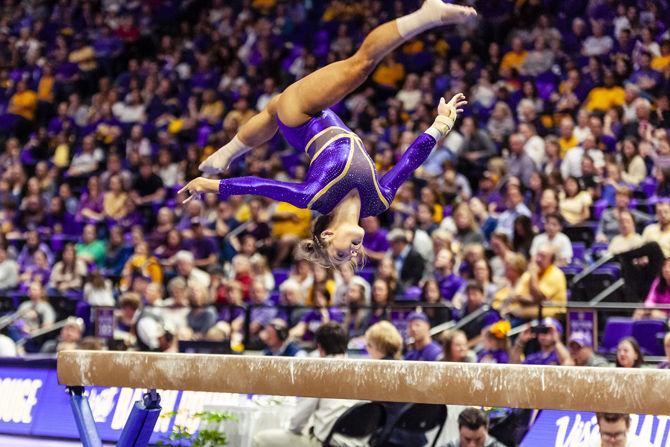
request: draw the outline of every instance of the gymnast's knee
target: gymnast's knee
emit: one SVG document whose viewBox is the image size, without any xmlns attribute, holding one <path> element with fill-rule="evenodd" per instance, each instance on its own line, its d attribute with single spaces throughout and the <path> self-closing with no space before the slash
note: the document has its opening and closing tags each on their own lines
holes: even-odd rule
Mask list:
<svg viewBox="0 0 670 447">
<path fill-rule="evenodd" d="M 283 95 L 280 93 L 273 97 L 268 103 L 265 108 L 265 110 L 272 118 L 276 118 L 278 113 L 278 105 L 280 98 Z"/>
</svg>

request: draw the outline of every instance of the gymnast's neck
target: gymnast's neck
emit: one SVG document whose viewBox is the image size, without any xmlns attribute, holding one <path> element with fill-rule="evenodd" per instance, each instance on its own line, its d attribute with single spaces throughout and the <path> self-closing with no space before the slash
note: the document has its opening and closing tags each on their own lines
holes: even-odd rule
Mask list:
<svg viewBox="0 0 670 447">
<path fill-rule="evenodd" d="M 335 228 L 343 224 L 347 224 L 358 225 L 361 209 L 361 200 L 357 189 L 353 189 L 339 202 L 331 212 L 332 218 L 330 225 Z"/>
</svg>

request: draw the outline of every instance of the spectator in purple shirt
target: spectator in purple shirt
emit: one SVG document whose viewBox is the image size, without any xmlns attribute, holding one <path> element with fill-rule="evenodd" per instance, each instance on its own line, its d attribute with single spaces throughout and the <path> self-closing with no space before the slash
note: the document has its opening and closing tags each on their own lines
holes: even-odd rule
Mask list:
<svg viewBox="0 0 670 447">
<path fill-rule="evenodd" d="M 361 220 L 362 227 L 365 231 L 365 235 L 363 239 L 363 245 L 366 251 L 366 255 L 375 265 L 384 258 L 385 254 L 389 248 L 389 244 L 387 238 L 387 231 L 380 228 L 379 218 L 376 216 L 369 216 Z"/>
<path fill-rule="evenodd" d="M 662 80 L 662 74 L 651 68 L 652 55 L 646 51 L 641 54 L 639 61 L 639 68 L 635 70 L 629 79 L 629 81 L 637 85 L 642 90 L 650 94 L 654 93 L 659 86 Z"/>
<path fill-rule="evenodd" d="M 54 261 L 54 257 L 52 252 L 46 244 L 40 241 L 38 232 L 35 229 L 27 232 L 26 237 L 26 241 L 22 249 L 17 258 L 17 261 L 20 267 L 21 271 L 25 271 L 29 267 L 35 265 L 34 254 L 39 250 L 45 254 L 49 265 L 52 265 Z"/>
<path fill-rule="evenodd" d="M 482 330 L 500 320 L 500 317 L 497 311 L 485 308 L 485 300 L 484 287 L 477 281 L 469 281 L 465 288 L 466 302 L 460 314 L 460 320 L 472 315 L 474 318 L 472 319 L 461 328 L 468 338 L 470 347 L 477 345 L 481 339 Z"/>
<path fill-rule="evenodd" d="M 518 337 L 510 355 L 510 363 L 520 363 L 534 365 L 574 365 L 569 351 L 561 341 L 562 331 L 562 325 L 556 320 L 552 318 L 544 318 L 540 323 L 533 327 L 530 324 Z M 540 347 L 539 351 L 528 355 L 522 360 L 527 343 L 533 338 L 537 338 Z"/>
<path fill-rule="evenodd" d="M 278 309 L 269 302 L 269 294 L 263 282 L 261 281 L 254 281 L 251 288 L 251 303 L 252 307 L 250 312 L 249 325 L 249 336 L 252 341 L 249 345 L 254 346 L 253 340 L 255 340 L 257 346 L 259 343 L 258 337 L 260 332 L 277 314 Z"/>
<path fill-rule="evenodd" d="M 429 333 L 430 327 L 429 319 L 424 313 L 418 312 L 413 312 L 407 317 L 408 325 L 408 335 L 413 341 L 410 349 L 408 349 L 404 357 L 405 360 L 420 361 L 436 361 L 442 353 L 442 348 L 437 342 L 433 341 Z"/>
<path fill-rule="evenodd" d="M 215 242 L 204 234 L 204 227 L 200 219 L 196 218 L 191 221 L 191 228 L 193 235 L 192 239 L 187 244 L 188 250 L 193 253 L 195 259 L 194 264 L 197 267 L 206 270 L 216 264 L 218 255 L 218 251 Z"/>
<path fill-rule="evenodd" d="M 312 342 L 317 329 L 323 324 L 333 321 L 338 323 L 342 323 L 344 319 L 343 312 L 334 307 L 329 307 L 331 303 L 331 299 L 330 294 L 325 287 L 319 287 L 314 293 L 314 308 L 303 315 L 299 323 L 290 329 L 290 335 L 292 339 Z"/>
<path fill-rule="evenodd" d="M 442 249 L 436 254 L 434 264 L 434 277 L 438 284 L 441 296 L 447 301 L 451 301 L 456 293 L 462 286 L 465 281 L 463 278 L 453 273 L 454 261 L 454 255 L 447 249 Z"/>
<path fill-rule="evenodd" d="M 477 353 L 477 363 L 493 363 L 504 364 L 509 363 L 509 359 L 510 343 L 507 335 L 511 328 L 509 322 L 502 320 L 487 327 L 483 331 L 483 335 L 482 339 L 483 349 Z"/>
</svg>

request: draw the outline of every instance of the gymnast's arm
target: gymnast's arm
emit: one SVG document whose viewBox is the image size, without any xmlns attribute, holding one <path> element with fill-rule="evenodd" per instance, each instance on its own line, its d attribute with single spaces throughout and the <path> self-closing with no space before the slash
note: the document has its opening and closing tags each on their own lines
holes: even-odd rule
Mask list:
<svg viewBox="0 0 670 447">
<path fill-rule="evenodd" d="M 405 152 L 398 163 L 387 173 L 380 180 L 381 185 L 390 189 L 395 193 L 402 183 L 406 181 L 418 167 L 422 165 L 430 154 L 438 140 L 442 138 L 452 129 L 458 113 L 462 111 L 461 107 L 468 103 L 464 100 L 465 96 L 459 93 L 454 96 L 448 103 L 442 98 L 438 107 L 438 115 L 433 125 L 418 137 Z"/>
<path fill-rule="evenodd" d="M 310 200 L 313 195 L 312 190 L 307 183 L 294 183 L 277 181 L 272 179 L 268 179 L 248 176 L 220 180 L 208 179 L 202 177 L 194 179 L 181 189 L 178 193 L 187 192 L 192 194 L 207 193 L 218 193 L 221 198 L 225 199 L 233 195 L 257 195 L 267 197 L 275 200 L 287 202 L 299 208 L 306 208 Z M 187 198 L 184 203 L 191 199 Z"/>
</svg>

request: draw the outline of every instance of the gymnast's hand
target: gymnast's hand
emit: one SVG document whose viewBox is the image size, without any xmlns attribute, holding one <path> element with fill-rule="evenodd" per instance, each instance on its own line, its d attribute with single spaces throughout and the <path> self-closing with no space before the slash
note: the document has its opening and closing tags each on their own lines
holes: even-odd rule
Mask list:
<svg viewBox="0 0 670 447">
<path fill-rule="evenodd" d="M 465 95 L 461 93 L 455 94 L 448 103 L 444 98 L 441 98 L 438 106 L 438 115 L 433 125 L 436 128 L 441 132 L 444 137 L 453 127 L 459 113 L 463 113 L 463 107 L 468 103 L 465 99 Z"/>
<path fill-rule="evenodd" d="M 208 179 L 203 177 L 199 177 L 192 180 L 181 189 L 178 191 L 178 195 L 187 191 L 189 195 L 182 203 L 187 203 L 195 197 L 199 197 L 202 193 L 218 193 L 219 189 L 219 180 L 213 179 Z"/>
</svg>

